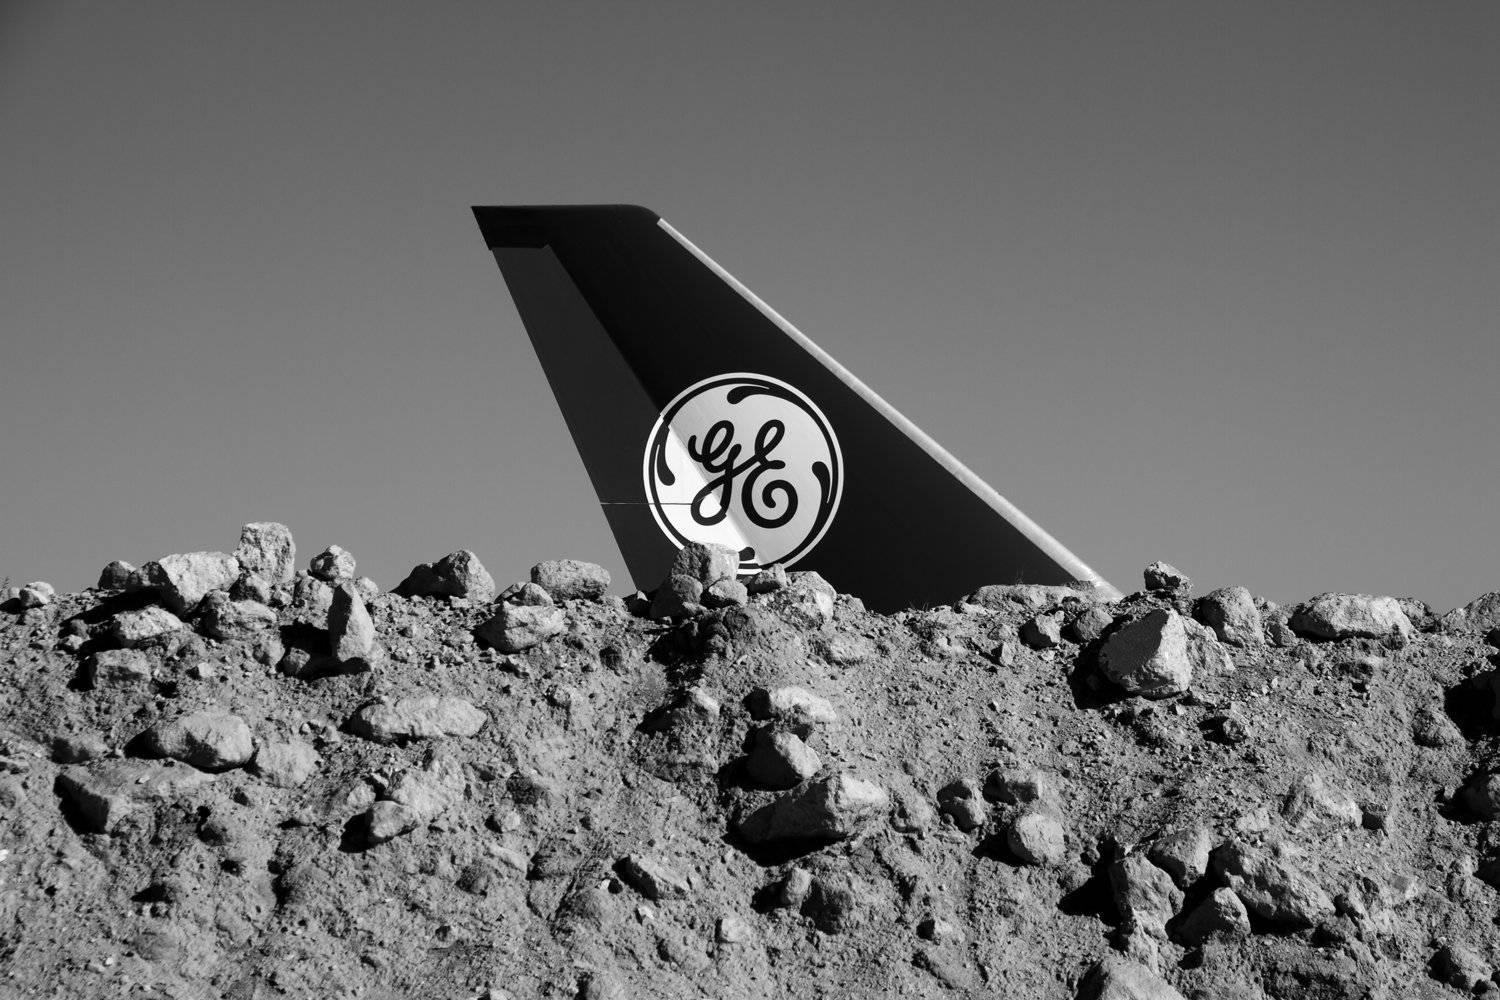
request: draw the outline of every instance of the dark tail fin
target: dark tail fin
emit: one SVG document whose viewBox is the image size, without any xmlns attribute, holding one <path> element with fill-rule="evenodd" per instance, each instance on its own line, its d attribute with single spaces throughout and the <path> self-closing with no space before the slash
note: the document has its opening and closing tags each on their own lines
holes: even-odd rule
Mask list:
<svg viewBox="0 0 1500 1000">
<path fill-rule="evenodd" d="M 647 589 L 660 583 L 679 546 L 687 540 L 723 542 L 740 550 L 742 574 L 773 563 L 818 571 L 839 589 L 860 596 L 875 610 L 948 602 L 986 583 L 1091 581 L 1113 591 L 1097 574 L 651 211 L 637 206 L 475 207 L 476 217 L 509 287 L 636 584 Z"/>
</svg>

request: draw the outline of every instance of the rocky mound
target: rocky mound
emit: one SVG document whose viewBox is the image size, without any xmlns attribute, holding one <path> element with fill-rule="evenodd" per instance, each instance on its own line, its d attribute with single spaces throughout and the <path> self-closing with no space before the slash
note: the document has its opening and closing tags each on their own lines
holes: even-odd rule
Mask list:
<svg viewBox="0 0 1500 1000">
<path fill-rule="evenodd" d="M 104 568 L 98 588 L 65 596 L 38 582 L 0 597 L 0 996 L 515 998 L 1009 997 L 1101 1000 L 1401 998 L 1497 993 L 1500 767 L 1495 760 L 1500 594 L 1439 618 L 1415 600 L 1328 593 L 1283 609 L 1233 587 L 1194 599 L 1185 576 L 1160 563 L 1147 569 L 1144 590 L 1115 603 L 1086 588 L 993 585 L 952 606 L 877 616 L 815 575 L 775 570 L 738 582 L 724 553 L 690 546 L 654 595 L 613 596 L 599 566 L 561 559 L 502 589 L 469 551 L 424 564 L 385 594 L 335 545 L 297 572 L 291 532 L 267 522 L 246 526 L 234 553 L 190 553 Z"/>
</svg>

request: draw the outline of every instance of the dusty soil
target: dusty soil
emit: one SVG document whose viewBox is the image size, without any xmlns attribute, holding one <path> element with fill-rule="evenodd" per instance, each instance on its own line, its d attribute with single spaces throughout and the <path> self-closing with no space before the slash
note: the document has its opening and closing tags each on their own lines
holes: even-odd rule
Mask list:
<svg viewBox="0 0 1500 1000">
<path fill-rule="evenodd" d="M 1496 993 L 1499 782 L 1487 782 L 1496 745 L 1494 599 L 1438 619 L 1412 600 L 1385 633 L 1326 640 L 1289 609 L 1259 603 L 1241 646 L 1190 622 L 1215 616 L 1171 576 L 1117 603 L 1062 588 L 992 588 L 954 606 L 880 615 L 796 572 L 751 594 L 719 585 L 714 609 L 689 601 L 664 620 L 641 595 L 551 600 L 543 587 L 421 596 L 373 593 L 332 557 L 290 580 L 235 582 L 237 604 L 117 573 L 119 587 L 64 595 L 13 595 L 0 612 L 0 995 L 13 997 L 336 998 L 611 997 L 1404 998 Z M 1124 632 L 1145 622 L 1168 636 L 1143 654 L 1192 675 L 1132 696 Z M 139 611 L 175 604 L 185 626 L 142 638 Z"/>
</svg>

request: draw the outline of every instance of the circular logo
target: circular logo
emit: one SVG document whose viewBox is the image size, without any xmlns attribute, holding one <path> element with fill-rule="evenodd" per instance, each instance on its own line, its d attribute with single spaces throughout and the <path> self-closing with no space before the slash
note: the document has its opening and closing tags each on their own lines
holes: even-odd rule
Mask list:
<svg viewBox="0 0 1500 1000">
<path fill-rule="evenodd" d="M 724 544 L 740 551 L 740 574 L 749 574 L 775 563 L 791 566 L 819 541 L 831 523 L 841 498 L 843 471 L 840 448 L 828 420 L 805 394 L 781 380 L 751 373 L 730 373 L 702 380 L 677 395 L 662 412 L 648 438 L 643 471 L 646 496 L 659 527 L 678 548 L 692 542 Z"/>
</svg>

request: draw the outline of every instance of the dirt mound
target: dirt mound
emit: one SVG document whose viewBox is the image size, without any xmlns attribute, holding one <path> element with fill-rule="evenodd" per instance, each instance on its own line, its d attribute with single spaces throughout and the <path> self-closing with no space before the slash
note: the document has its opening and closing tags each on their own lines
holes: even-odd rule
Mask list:
<svg viewBox="0 0 1500 1000">
<path fill-rule="evenodd" d="M 63 596 L 38 583 L 5 595 L 0 632 L 0 995 L 23 997 L 691 997 L 1398 998 L 1496 993 L 1500 792 L 1494 595 L 1440 618 L 1414 600 L 1328 594 L 1282 609 L 1232 587 L 1195 599 L 1180 572 L 1154 564 L 1147 590 L 1113 603 L 1087 588 L 988 586 L 957 605 L 878 616 L 812 574 L 768 572 L 743 585 L 716 577 L 713 551 L 687 552 L 658 595 L 610 596 L 602 569 L 571 560 L 541 564 L 525 582 L 499 589 L 471 552 L 420 565 L 395 593 L 380 594 L 337 546 L 294 574 L 290 531 L 264 523 L 248 526 L 235 553 L 193 553 L 107 567 L 99 589 Z"/>
</svg>

